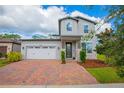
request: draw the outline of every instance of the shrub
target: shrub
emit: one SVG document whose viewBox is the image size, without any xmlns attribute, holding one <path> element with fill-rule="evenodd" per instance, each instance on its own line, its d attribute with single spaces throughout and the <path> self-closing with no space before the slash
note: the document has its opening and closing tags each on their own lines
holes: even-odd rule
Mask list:
<svg viewBox="0 0 124 93">
<path fill-rule="evenodd" d="M 117 69 L 117 72 L 118 76 L 122 77 L 120 78 L 124 77 L 124 67 L 120 67 Z"/>
<path fill-rule="evenodd" d="M 67 63 L 65 61 L 65 52 L 63 51 L 61 51 L 61 58 L 62 64 L 63 64 Z"/>
<path fill-rule="evenodd" d="M 104 61 L 105 63 L 106 59 L 105 55 L 101 54 L 97 54 L 97 59 L 101 61 Z"/>
<path fill-rule="evenodd" d="M 7 58 L 7 54 L 5 54 L 5 58 Z"/>
<path fill-rule="evenodd" d="M 106 57 L 105 55 L 101 54 L 97 54 L 97 59 L 104 62 L 105 63 L 110 65 L 114 65 L 115 63 L 115 61 L 113 57 Z"/>
<path fill-rule="evenodd" d="M 3 55 L 0 51 L 0 59 Z"/>
<path fill-rule="evenodd" d="M 21 60 L 22 58 L 22 56 L 20 52 L 11 52 L 7 54 L 7 58 L 8 62 L 16 62 Z"/>
<path fill-rule="evenodd" d="M 80 52 L 80 61 L 84 63 L 86 59 L 86 51 L 82 49 Z"/>
<path fill-rule="evenodd" d="M 7 54 L 5 53 L 1 53 L 0 51 L 0 58 L 5 57 L 6 59 Z"/>
</svg>

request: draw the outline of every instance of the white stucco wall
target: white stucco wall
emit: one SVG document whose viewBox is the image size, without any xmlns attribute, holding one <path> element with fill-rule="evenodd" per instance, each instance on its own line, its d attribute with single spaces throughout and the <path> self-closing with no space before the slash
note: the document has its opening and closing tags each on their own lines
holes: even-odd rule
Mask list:
<svg viewBox="0 0 124 93">
<path fill-rule="evenodd" d="M 21 46 L 21 52 L 24 60 L 25 58 L 26 60 L 26 51 L 27 51 L 26 47 L 29 46 L 38 46 L 47 45 L 45 46 L 49 45 L 47 46 L 51 45 L 55 45 L 57 48 L 57 56 L 56 54 L 57 59 L 60 59 L 61 43 L 61 41 L 22 41 Z"/>
</svg>

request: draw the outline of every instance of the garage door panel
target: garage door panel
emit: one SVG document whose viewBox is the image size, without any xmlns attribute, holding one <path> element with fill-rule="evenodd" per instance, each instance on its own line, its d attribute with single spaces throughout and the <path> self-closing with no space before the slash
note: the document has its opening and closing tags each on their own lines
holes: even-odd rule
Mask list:
<svg viewBox="0 0 124 93">
<path fill-rule="evenodd" d="M 56 48 L 27 48 L 27 59 L 56 59 Z"/>
</svg>

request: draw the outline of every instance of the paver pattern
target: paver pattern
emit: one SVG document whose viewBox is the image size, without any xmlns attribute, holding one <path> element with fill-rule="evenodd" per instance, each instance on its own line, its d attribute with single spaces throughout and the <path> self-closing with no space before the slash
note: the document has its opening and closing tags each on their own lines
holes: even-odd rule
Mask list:
<svg viewBox="0 0 124 93">
<path fill-rule="evenodd" d="M 70 61 L 65 64 L 61 64 L 61 61 L 57 60 L 24 60 L 22 61 L 10 64 L 1 68 L 0 69 L 0 85 L 73 85 L 90 84 L 96 84 L 98 83 L 94 77 L 86 71 L 83 67 L 79 65 L 75 62 Z"/>
</svg>

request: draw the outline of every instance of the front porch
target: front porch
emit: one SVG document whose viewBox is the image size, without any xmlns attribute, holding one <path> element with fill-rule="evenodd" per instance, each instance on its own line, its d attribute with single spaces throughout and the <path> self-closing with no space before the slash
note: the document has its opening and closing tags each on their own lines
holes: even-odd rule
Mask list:
<svg viewBox="0 0 124 93">
<path fill-rule="evenodd" d="M 81 41 L 80 43 L 81 37 L 79 36 L 62 36 L 61 39 L 62 44 L 61 42 L 62 46 L 62 50 L 63 48 L 65 50 L 66 60 L 70 59 L 73 60 L 79 61 L 79 52 L 81 48 Z"/>
</svg>

